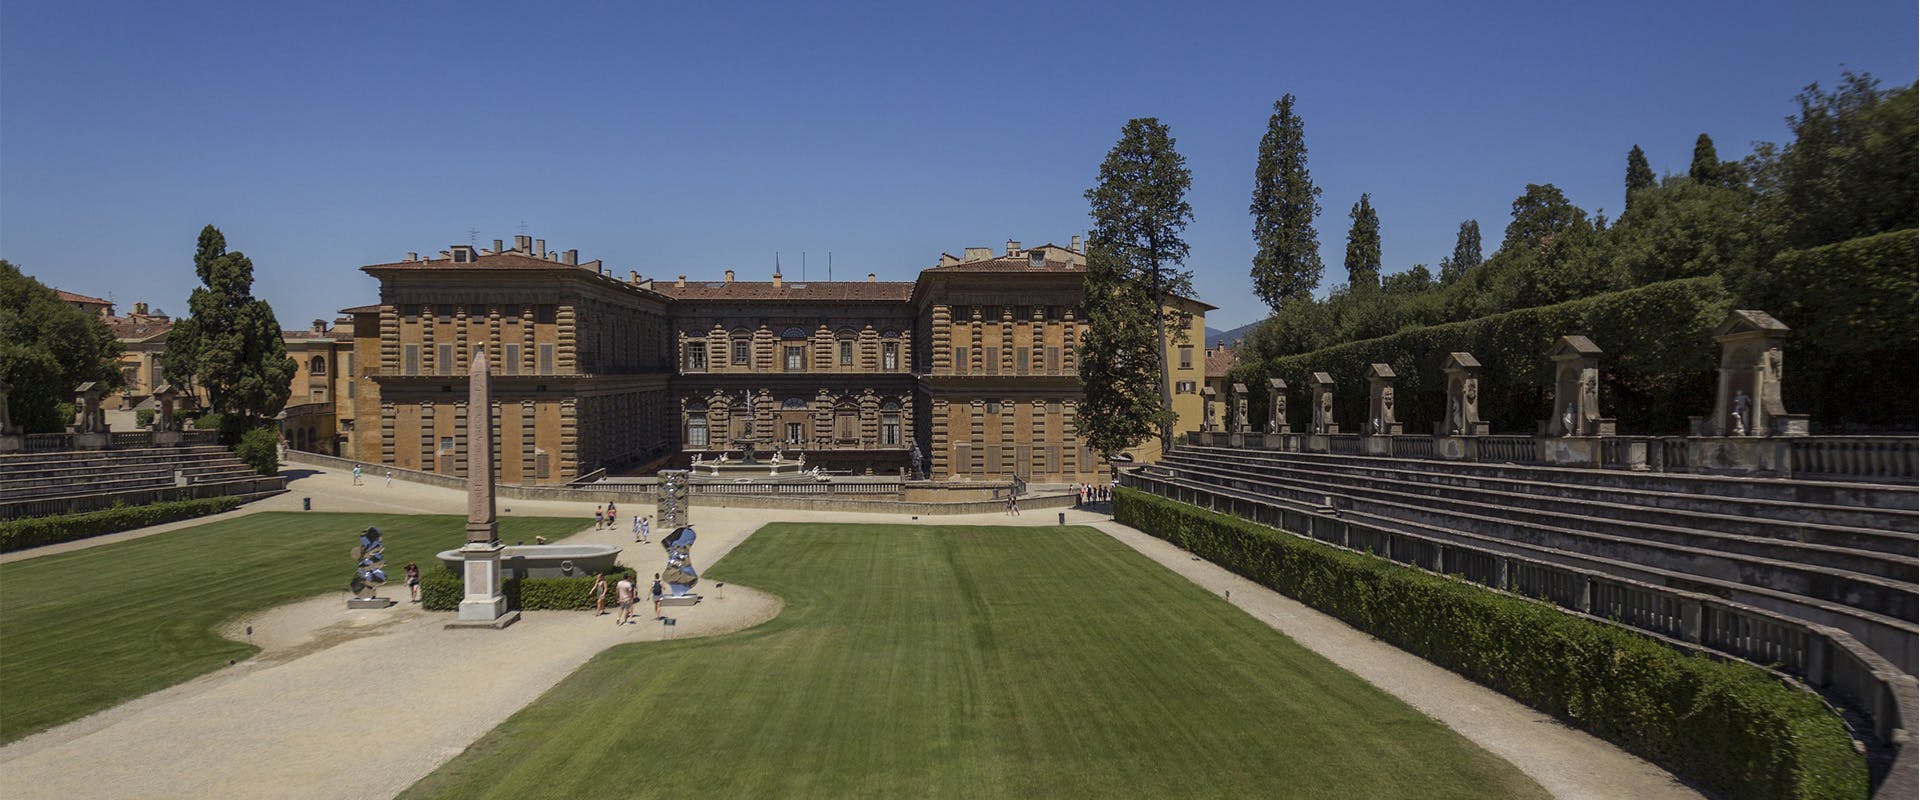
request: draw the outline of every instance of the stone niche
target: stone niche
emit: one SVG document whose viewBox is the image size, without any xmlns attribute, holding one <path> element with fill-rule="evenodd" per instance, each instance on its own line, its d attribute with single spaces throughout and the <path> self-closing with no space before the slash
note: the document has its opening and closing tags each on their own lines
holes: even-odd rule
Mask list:
<svg viewBox="0 0 1920 800">
<path fill-rule="evenodd" d="M 1713 338 L 1722 347 L 1713 415 L 1705 419 L 1692 418 L 1694 435 L 1720 437 L 1803 436 L 1808 434 L 1808 415 L 1787 414 L 1781 399 L 1783 372 L 1783 343 L 1790 328 L 1761 310 L 1736 310 L 1714 331 Z"/>
<path fill-rule="evenodd" d="M 1384 363 L 1374 363 L 1368 366 L 1367 377 L 1369 392 L 1368 419 L 1366 434 L 1376 436 L 1387 436 L 1398 435 L 1403 432 L 1401 423 L 1397 421 L 1395 414 L 1396 399 L 1393 383 L 1397 376 L 1389 365 Z"/>
<path fill-rule="evenodd" d="M 1339 426 L 1334 422 L 1333 401 L 1334 379 L 1326 372 L 1312 372 L 1313 392 L 1312 419 L 1309 433 L 1317 435 L 1339 434 Z"/>
<path fill-rule="evenodd" d="M 12 387 L 5 379 L 0 379 L 0 453 L 18 452 L 24 449 L 25 438 L 19 427 L 12 422 L 8 405 L 8 397 Z"/>
<path fill-rule="evenodd" d="M 74 396 L 75 420 L 73 428 L 75 448 L 85 450 L 107 449 L 110 441 L 109 428 L 105 420 L 102 401 L 106 392 L 104 388 L 91 380 L 76 387 Z"/>
<path fill-rule="evenodd" d="M 1236 434 L 1244 434 L 1250 430 L 1248 415 L 1248 387 L 1243 383 L 1237 382 L 1231 385 L 1231 389 L 1233 400 L 1233 409 L 1230 430 Z"/>
<path fill-rule="evenodd" d="M 1203 432 L 1213 432 L 1219 428 L 1214 413 L 1214 404 L 1218 393 L 1211 387 L 1202 387 L 1201 393 L 1202 397 L 1203 417 L 1201 428 Z"/>
<path fill-rule="evenodd" d="M 1474 356 L 1465 352 L 1453 352 L 1448 354 L 1442 368 L 1446 377 L 1447 395 L 1446 418 L 1436 425 L 1436 434 L 1442 436 L 1481 436 L 1490 434 L 1490 424 L 1480 419 L 1478 408 L 1480 364 Z"/>
<path fill-rule="evenodd" d="M 1282 378 L 1268 378 L 1269 406 L 1269 419 L 1267 429 L 1268 434 L 1282 434 L 1291 433 L 1286 406 L 1286 394 L 1287 384 Z"/>
<path fill-rule="evenodd" d="M 1616 423 L 1614 419 L 1601 417 L 1599 408 L 1600 358 L 1604 352 L 1585 336 L 1570 335 L 1560 337 L 1547 354 L 1555 365 L 1554 401 L 1550 417 L 1541 423 L 1541 434 L 1552 437 L 1586 437 L 1615 435 Z"/>
</svg>

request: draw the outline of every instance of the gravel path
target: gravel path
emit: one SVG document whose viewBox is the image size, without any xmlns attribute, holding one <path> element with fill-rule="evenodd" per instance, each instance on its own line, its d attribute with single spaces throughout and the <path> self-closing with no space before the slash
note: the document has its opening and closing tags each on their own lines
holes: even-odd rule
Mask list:
<svg viewBox="0 0 1920 800">
<path fill-rule="evenodd" d="M 667 610 L 679 624 L 615 626 L 612 618 L 572 612 L 532 612 L 505 631 L 443 629 L 448 614 L 429 614 L 406 602 L 385 611 L 348 611 L 337 594 L 302 601 L 232 622 L 228 633 L 264 648 L 253 659 L 0 748 L 0 798 L 145 797 L 384 797 L 394 795 L 444 763 L 604 649 L 621 643 L 718 634 L 749 627 L 778 613 L 779 599 L 737 584 L 712 593 L 700 606 Z M 1659 768 L 1276 593 L 1094 512 L 1068 510 L 1066 523 L 1092 525 L 1230 602 L 1512 763 L 1558 798 L 1655 800 L 1702 797 Z M 299 509 L 302 497 L 312 497 L 315 511 L 362 510 L 407 513 L 465 513 L 463 492 L 368 477 L 356 488 L 345 473 L 299 467 L 288 494 L 251 504 L 229 515 Z M 696 508 L 695 564 L 708 568 L 763 524 L 775 520 L 1040 526 L 1058 524 L 1060 511 L 912 518 L 908 515 Z M 622 562 L 644 567 L 662 560 L 657 544 L 635 545 L 628 531 L 582 531 L 568 543 L 614 543 L 625 547 Z M 5 555 L 1 563 L 146 536 L 206 522 L 204 518 Z M 587 503 L 502 501 L 501 515 L 592 516 Z"/>
</svg>

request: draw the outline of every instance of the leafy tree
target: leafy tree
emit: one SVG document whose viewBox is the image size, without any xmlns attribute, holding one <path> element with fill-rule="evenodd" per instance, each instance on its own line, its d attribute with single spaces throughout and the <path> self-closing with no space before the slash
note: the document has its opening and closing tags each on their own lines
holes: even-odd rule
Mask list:
<svg viewBox="0 0 1920 800">
<path fill-rule="evenodd" d="M 1321 302 L 1309 297 L 1297 297 L 1285 301 L 1279 310 L 1249 336 L 1248 346 L 1256 358 L 1264 360 L 1321 349 L 1336 344 L 1336 324 L 1330 303 Z"/>
<path fill-rule="evenodd" d="M 1633 285 L 1720 273 L 1759 262 L 1763 231 L 1755 212 L 1755 197 L 1751 192 L 1674 177 L 1668 179 L 1660 186 L 1635 193 L 1636 204 L 1611 234 L 1611 257 L 1615 270 Z"/>
<path fill-rule="evenodd" d="M 1551 304 L 1621 287 L 1602 257 L 1604 244 L 1586 213 L 1567 199 L 1562 191 L 1551 184 L 1528 184 L 1525 193 L 1513 202 L 1510 220 L 1500 252 L 1486 263 L 1491 276 L 1494 307 L 1479 309 L 1484 313 Z"/>
<path fill-rule="evenodd" d="M 1800 249 L 1916 226 L 1916 185 L 1920 185 L 1920 157 L 1916 157 L 1916 142 L 1920 140 L 1920 114 L 1916 114 L 1916 85 L 1885 91 L 1871 75 L 1845 72 L 1836 91 L 1829 92 L 1812 83 L 1797 98 L 1799 113 L 1787 120 L 1796 138 L 1786 146 L 1760 145 L 1753 160 L 1758 186 L 1769 198 L 1769 216 L 1779 230 L 1782 248 Z"/>
<path fill-rule="evenodd" d="M 1314 185 L 1308 173 L 1302 121 L 1293 111 L 1294 95 L 1288 94 L 1275 103 L 1267 131 L 1260 144 L 1250 213 L 1254 217 L 1253 236 L 1257 249 L 1251 268 L 1256 292 L 1276 313 L 1289 298 L 1306 297 L 1319 285 L 1323 269 L 1313 220 L 1321 209 L 1318 199 L 1322 191 Z"/>
<path fill-rule="evenodd" d="M 1378 287 L 1381 262 L 1380 230 L 1378 217 L 1370 202 L 1370 194 L 1363 193 L 1362 198 L 1351 208 L 1349 216 L 1352 221 L 1348 237 L 1345 266 L 1349 274 L 1349 285 L 1353 291 L 1357 292 Z"/>
<path fill-rule="evenodd" d="M 1477 220 L 1470 219 L 1462 222 L 1457 233 L 1455 246 L 1451 256 L 1441 260 L 1439 282 L 1441 286 L 1452 285 L 1463 273 L 1478 267 L 1483 262 L 1481 236 Z"/>
<path fill-rule="evenodd" d="M 1110 457 L 1140 444 L 1169 422 L 1172 412 L 1160 393 L 1153 359 L 1157 340 L 1153 319 L 1158 308 L 1145 284 L 1134 278 L 1124 261 L 1097 240 L 1088 246 L 1085 300 L 1088 327 L 1080 353 L 1079 369 L 1084 385 L 1084 398 L 1076 413 L 1075 426 L 1093 449 Z"/>
<path fill-rule="evenodd" d="M 170 354 L 165 366 L 175 378 L 193 381 L 208 392 L 211 410 L 221 413 L 231 434 L 255 426 L 282 410 L 291 392 L 291 381 L 297 370 L 296 362 L 286 356 L 280 328 L 269 304 L 252 296 L 253 269 L 250 259 L 240 252 L 228 252 L 222 232 L 208 224 L 199 235 L 194 264 L 203 286 L 194 289 L 189 298 L 190 318 L 170 331 L 166 343 Z"/>
<path fill-rule="evenodd" d="M 1407 270 L 1386 276 L 1382 280 L 1383 292 L 1390 295 L 1410 295 L 1431 290 L 1437 286 L 1429 269 L 1425 264 L 1416 264 Z"/>
<path fill-rule="evenodd" d="M 12 420 L 31 433 L 61 431 L 71 419 L 70 403 L 77 385 L 91 380 L 113 390 L 125 385 L 119 363 L 122 347 L 104 322 L 60 299 L 56 292 L 5 260 L 0 260 L 0 377 L 13 386 L 7 400 Z"/>
<path fill-rule="evenodd" d="M 1623 217 L 1633 209 L 1634 194 L 1638 191 L 1653 187 L 1657 181 L 1655 175 L 1639 145 L 1635 144 L 1628 153 L 1625 181 L 1626 190 Z"/>
<path fill-rule="evenodd" d="M 1162 450 L 1171 447 L 1174 419 L 1169 369 L 1166 362 L 1167 318 L 1160 306 L 1168 295 L 1191 295 L 1192 272 L 1182 267 L 1190 249 L 1180 235 L 1192 218 L 1192 208 L 1184 198 L 1192 179 L 1167 127 L 1152 117 L 1128 120 L 1120 138 L 1101 165 L 1099 184 L 1085 193 L 1094 223 L 1088 249 L 1103 249 L 1113 265 L 1096 273 L 1089 258 L 1086 297 L 1136 306 L 1130 311 L 1116 310 L 1101 319 L 1089 314 L 1090 344 L 1084 351 L 1098 350 L 1090 342 L 1101 341 L 1131 345 L 1135 342 L 1122 331 L 1091 331 L 1096 325 L 1133 324 L 1152 319 L 1153 345 L 1145 352 L 1129 350 L 1114 353 L 1110 358 L 1082 365 L 1082 380 L 1090 387 L 1105 381 L 1132 383 L 1140 372 L 1158 379 L 1158 406 L 1111 405 L 1080 417 L 1082 428 L 1110 446 L 1130 439 L 1139 421 L 1133 419 L 1101 420 L 1099 414 L 1151 414 L 1147 422 L 1159 431 Z M 1100 450 L 1110 456 L 1125 448 Z"/>
</svg>

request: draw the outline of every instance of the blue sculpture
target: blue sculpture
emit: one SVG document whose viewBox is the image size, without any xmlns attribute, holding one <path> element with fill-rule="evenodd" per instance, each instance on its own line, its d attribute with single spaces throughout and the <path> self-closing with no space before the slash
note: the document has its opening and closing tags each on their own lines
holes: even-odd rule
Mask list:
<svg viewBox="0 0 1920 800">
<path fill-rule="evenodd" d="M 672 596 L 686 596 L 698 580 L 698 574 L 691 563 L 689 550 L 696 537 L 694 529 L 689 525 L 677 528 L 661 542 L 668 558 L 666 569 L 662 573 L 662 578 Z"/>
<path fill-rule="evenodd" d="M 381 538 L 381 533 L 377 527 L 370 526 L 362 531 L 359 545 L 352 550 L 352 556 L 359 561 L 350 584 L 350 589 L 355 597 L 361 597 L 363 590 L 370 596 L 377 596 L 377 589 L 387 581 L 384 563 L 384 544 Z"/>
</svg>

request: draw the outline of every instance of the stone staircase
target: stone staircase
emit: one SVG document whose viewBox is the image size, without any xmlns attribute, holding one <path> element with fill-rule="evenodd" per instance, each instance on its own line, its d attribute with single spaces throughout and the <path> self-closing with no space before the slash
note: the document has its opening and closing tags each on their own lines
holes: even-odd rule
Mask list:
<svg viewBox="0 0 1920 800">
<path fill-rule="evenodd" d="M 1663 474 L 1266 451 L 1223 447 L 1181 446 L 1143 473 L 1195 487 L 1330 512 L 1475 552 L 1522 557 L 1724 599 L 1852 633 L 1910 673 L 1920 614 L 1920 534 L 1916 533 L 1916 496 L 1913 487 Z"/>
<path fill-rule="evenodd" d="M 0 456 L 0 519 L 72 513 L 108 507 L 116 503 L 135 505 L 166 500 L 238 495 L 250 500 L 285 490 L 285 478 L 259 475 L 221 446 L 187 446 L 179 447 L 33 453 Z"/>
</svg>

